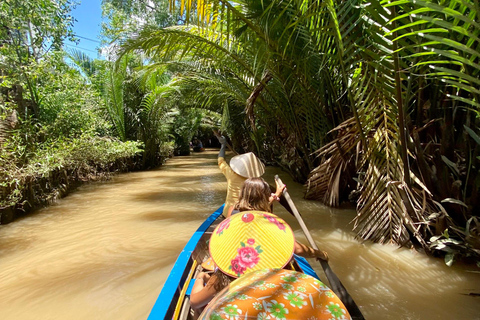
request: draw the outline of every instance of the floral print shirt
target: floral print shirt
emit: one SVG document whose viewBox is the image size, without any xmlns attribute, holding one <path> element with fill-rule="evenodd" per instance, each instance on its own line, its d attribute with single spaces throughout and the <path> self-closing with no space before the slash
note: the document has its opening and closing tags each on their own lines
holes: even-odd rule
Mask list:
<svg viewBox="0 0 480 320">
<path fill-rule="evenodd" d="M 270 319 L 275 320 L 298 319 L 312 320 L 329 319 L 352 319 L 341 301 L 334 293 L 319 280 L 303 273 L 295 271 L 280 269 L 263 269 L 245 275 L 231 283 L 229 287 L 224 289 L 213 299 L 198 319 L 226 319 L 230 320 L 245 319 Z"/>
</svg>

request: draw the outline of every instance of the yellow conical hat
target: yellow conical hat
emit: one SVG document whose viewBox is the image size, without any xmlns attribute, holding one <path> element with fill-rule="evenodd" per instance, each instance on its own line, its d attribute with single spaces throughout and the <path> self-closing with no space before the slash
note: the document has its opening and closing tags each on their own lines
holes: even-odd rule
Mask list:
<svg viewBox="0 0 480 320">
<path fill-rule="evenodd" d="M 233 277 L 238 277 L 246 273 L 257 270 L 267 268 L 283 268 L 290 260 L 293 254 L 294 246 L 294 235 L 289 225 L 280 218 L 270 213 L 258 211 L 247 211 L 236 214 L 225 220 L 215 229 L 211 237 L 209 246 L 210 250 L 210 254 L 216 265 L 223 272 Z"/>
</svg>

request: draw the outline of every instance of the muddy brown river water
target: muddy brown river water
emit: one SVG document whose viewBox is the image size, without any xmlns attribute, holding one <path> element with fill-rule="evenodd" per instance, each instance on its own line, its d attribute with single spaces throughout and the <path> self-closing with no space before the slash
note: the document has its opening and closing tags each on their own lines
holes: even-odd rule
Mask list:
<svg viewBox="0 0 480 320">
<path fill-rule="evenodd" d="M 222 204 L 225 196 L 226 182 L 216 165 L 217 150 L 170 159 L 165 165 L 155 170 L 118 175 L 109 181 L 85 185 L 53 205 L 7 225 L 0 226 L 0 320 L 84 319 L 120 320 L 146 319 L 180 251 L 203 220 Z M 449 268 L 442 261 L 408 249 L 359 242 L 354 239 L 350 222 L 355 215 L 355 210 L 327 208 L 318 202 L 302 200 L 303 187 L 294 182 L 277 168 L 268 168 L 264 178 L 273 184 L 273 176 L 279 173 L 320 248 L 329 252 L 331 266 L 355 300 L 368 320 L 403 319 L 480 319 L 480 298 L 468 294 L 480 292 L 480 269 L 475 266 L 455 265 Z M 298 223 L 277 203 L 274 210 L 292 226 L 298 239 L 305 242 Z M 321 278 L 325 277 L 318 263 L 311 261 Z"/>
</svg>

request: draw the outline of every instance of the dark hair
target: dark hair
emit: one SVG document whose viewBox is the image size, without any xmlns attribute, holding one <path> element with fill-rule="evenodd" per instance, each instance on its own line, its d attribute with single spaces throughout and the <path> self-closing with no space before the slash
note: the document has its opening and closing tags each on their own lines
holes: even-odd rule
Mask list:
<svg viewBox="0 0 480 320">
<path fill-rule="evenodd" d="M 239 199 L 234 208 L 240 211 L 247 211 L 252 210 L 272 212 L 271 202 L 270 204 L 269 199 L 271 195 L 271 191 L 270 187 L 263 178 L 248 178 L 244 183 L 240 192 Z"/>
</svg>

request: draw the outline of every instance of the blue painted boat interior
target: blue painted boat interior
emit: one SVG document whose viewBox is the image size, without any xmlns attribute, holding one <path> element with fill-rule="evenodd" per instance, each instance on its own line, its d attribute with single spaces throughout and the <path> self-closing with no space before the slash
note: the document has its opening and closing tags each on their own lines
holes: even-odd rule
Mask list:
<svg viewBox="0 0 480 320">
<path fill-rule="evenodd" d="M 296 261 L 304 273 L 311 276 L 316 278 L 316 279 L 320 280 L 319 276 L 318 276 L 314 270 L 305 258 L 294 254 L 294 257 Z"/>
</svg>

